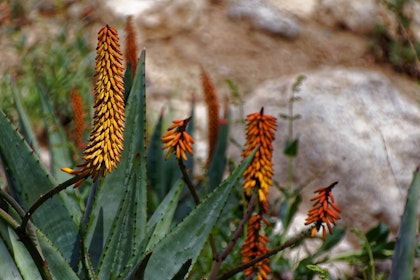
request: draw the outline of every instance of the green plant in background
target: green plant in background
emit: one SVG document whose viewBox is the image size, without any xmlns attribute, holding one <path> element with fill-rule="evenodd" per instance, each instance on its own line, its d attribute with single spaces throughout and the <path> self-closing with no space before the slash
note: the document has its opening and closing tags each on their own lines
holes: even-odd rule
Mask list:
<svg viewBox="0 0 420 280">
<path fill-rule="evenodd" d="M 380 61 L 385 61 L 390 63 L 397 71 L 405 73 L 416 78 L 420 78 L 420 63 L 418 58 L 420 54 L 420 43 L 415 38 L 410 28 L 412 22 L 412 18 L 406 14 L 408 10 L 407 5 L 413 0 L 384 0 L 380 2 L 394 15 L 398 25 L 395 31 L 390 30 L 384 25 L 378 25 L 372 35 L 371 40 L 371 50 L 375 57 Z"/>
</svg>

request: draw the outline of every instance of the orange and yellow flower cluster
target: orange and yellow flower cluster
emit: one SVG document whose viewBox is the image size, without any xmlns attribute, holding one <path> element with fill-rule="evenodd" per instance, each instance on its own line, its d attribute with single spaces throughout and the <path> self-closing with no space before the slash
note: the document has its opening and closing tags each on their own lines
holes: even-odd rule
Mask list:
<svg viewBox="0 0 420 280">
<path fill-rule="evenodd" d="M 252 260 L 259 256 L 263 255 L 269 251 L 266 245 L 269 240 L 266 236 L 261 233 L 261 221 L 269 225 L 269 221 L 259 214 L 254 214 L 249 221 L 248 229 L 246 239 L 242 247 L 241 252 L 243 257 L 242 259 L 242 263 L 247 263 Z M 254 275 L 256 276 L 258 280 L 266 280 L 268 275 L 271 271 L 269 266 L 270 260 L 269 258 L 266 258 L 261 261 L 250 267 L 244 270 L 244 272 L 247 276 Z"/>
<path fill-rule="evenodd" d="M 254 187 L 258 187 L 258 196 L 260 204 L 264 207 L 266 213 L 268 209 L 267 198 L 269 188 L 272 184 L 273 169 L 272 164 L 272 160 L 273 148 L 272 143 L 275 138 L 275 133 L 277 125 L 275 117 L 268 115 L 264 115 L 263 107 L 260 112 L 251 114 L 247 116 L 246 137 L 245 150 L 242 157 L 246 158 L 255 148 L 259 146 L 259 149 L 256 153 L 251 163 L 244 173 L 244 188 L 247 195 L 249 196 Z"/>
<path fill-rule="evenodd" d="M 177 159 L 187 160 L 187 153 L 193 155 L 192 145 L 194 142 L 193 138 L 186 132 L 186 127 L 191 119 L 191 117 L 183 120 L 177 120 L 173 121 L 172 125 L 169 126 L 167 130 L 168 132 L 163 136 L 161 140 L 164 145 L 161 149 L 168 149 L 166 155 L 165 159 L 168 159 L 171 153 L 174 152 Z"/>
<path fill-rule="evenodd" d="M 315 236 L 322 226 L 322 232 L 323 240 L 327 239 L 326 238 L 326 233 L 325 224 L 328 229 L 328 233 L 332 234 L 332 228 L 331 224 L 336 225 L 336 220 L 340 219 L 340 209 L 334 202 L 334 197 L 331 191 L 338 182 L 334 182 L 334 183 L 327 187 L 320 188 L 314 191 L 317 195 L 310 200 L 315 202 L 312 208 L 308 212 L 308 216 L 305 222 L 305 225 L 314 224 L 311 232 L 311 236 Z"/>
<path fill-rule="evenodd" d="M 84 162 L 77 165 L 81 170 L 73 170 L 69 168 L 62 168 L 63 171 L 72 174 L 85 177 L 75 184 L 75 187 L 79 186 L 88 176 L 92 177 L 95 182 L 101 175 L 105 176 L 108 171 L 110 174 L 120 161 L 121 153 L 123 149 L 123 133 L 125 126 L 125 114 L 124 91 L 122 55 L 117 32 L 114 28 L 107 25 L 100 30 L 98 34 L 98 40 L 96 62 L 96 78 L 93 126 L 88 140 L 89 142 L 83 154 Z"/>
</svg>

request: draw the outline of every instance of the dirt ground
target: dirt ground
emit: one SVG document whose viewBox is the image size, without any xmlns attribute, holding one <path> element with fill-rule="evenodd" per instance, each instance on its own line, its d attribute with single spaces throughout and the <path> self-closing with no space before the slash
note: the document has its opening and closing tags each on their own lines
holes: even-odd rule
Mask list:
<svg viewBox="0 0 420 280">
<path fill-rule="evenodd" d="M 232 20 L 227 16 L 225 7 L 221 4 L 208 6 L 205 15 L 196 28 L 167 36 L 149 39 L 143 38 L 140 30 L 138 39 L 140 47 L 146 47 L 147 55 L 147 61 L 146 65 L 152 86 L 149 93 L 156 97 L 166 97 L 176 92 L 179 97 L 189 99 L 192 93 L 201 98 L 201 90 L 199 75 L 201 65 L 209 73 L 213 80 L 220 96 L 228 95 L 229 91 L 225 79 L 233 80 L 239 87 L 240 93 L 246 96 L 259 84 L 265 80 L 278 78 L 287 75 L 297 75 L 319 68 L 336 66 L 369 69 L 381 72 L 394 82 L 403 92 L 420 101 L 418 90 L 411 78 L 403 74 L 395 72 L 389 64 L 376 62 L 369 48 L 370 40 L 368 35 L 355 34 L 348 30 L 337 28 L 331 28 L 321 24 L 313 19 L 298 19 L 302 25 L 301 32 L 297 38 L 293 39 L 276 36 L 263 31 L 254 29 L 249 22 L 242 20 Z M 149 30 L 144 34 L 150 34 Z"/>
</svg>

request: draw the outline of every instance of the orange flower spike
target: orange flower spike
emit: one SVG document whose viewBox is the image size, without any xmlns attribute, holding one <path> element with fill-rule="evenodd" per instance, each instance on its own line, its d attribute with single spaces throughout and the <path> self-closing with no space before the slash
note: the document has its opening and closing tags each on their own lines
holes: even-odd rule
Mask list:
<svg viewBox="0 0 420 280">
<path fill-rule="evenodd" d="M 128 16 L 126 20 L 125 29 L 126 34 L 125 51 L 125 56 L 127 63 L 131 64 L 132 68 L 133 78 L 134 76 L 136 71 L 138 55 L 137 54 L 137 48 L 135 31 L 133 25 L 133 21 L 132 16 Z"/>
<path fill-rule="evenodd" d="M 316 232 L 318 232 L 322 227 L 322 237 L 325 241 L 326 237 L 326 227 L 331 235 L 332 233 L 332 228 L 331 224 L 336 225 L 335 221 L 340 219 L 340 210 L 338 206 L 334 204 L 333 197 L 331 192 L 332 190 L 338 182 L 334 182 L 334 183 L 327 187 L 317 189 L 313 192 L 318 194 L 310 200 L 315 202 L 312 207 L 308 212 L 308 216 L 305 222 L 305 225 L 314 224 L 313 228 L 311 230 L 311 236 L 315 236 Z"/>
<path fill-rule="evenodd" d="M 124 85 L 123 78 L 123 74 L 122 53 L 120 49 L 118 34 L 114 28 L 107 25 L 98 32 L 98 40 L 96 60 L 96 79 L 93 123 L 87 145 L 83 155 L 84 162 L 77 165 L 81 170 L 72 170 L 68 168 L 62 168 L 62 171 L 75 175 L 83 176 L 84 178 L 77 182 L 74 187 L 78 186 L 90 175 L 95 182 L 99 177 L 112 172 L 119 162 L 123 148 L 123 133 L 125 125 Z"/>
<path fill-rule="evenodd" d="M 259 149 L 256 153 L 253 160 L 243 174 L 244 178 L 244 190 L 247 195 L 250 195 L 252 188 L 258 187 L 258 195 L 259 201 L 265 212 L 268 208 L 266 196 L 272 184 L 273 169 L 272 166 L 272 153 L 273 151 L 272 142 L 275 138 L 274 134 L 277 126 L 275 117 L 267 115 L 264 115 L 264 108 L 262 108 L 260 112 L 247 115 L 246 134 L 246 148 L 243 153 L 244 158 L 248 156 L 257 146 Z"/>
<path fill-rule="evenodd" d="M 162 149 L 168 149 L 166 154 L 165 159 L 168 159 L 170 155 L 174 152 L 177 159 L 187 160 L 187 153 L 193 155 L 192 145 L 194 142 L 193 138 L 185 131 L 187 125 L 191 119 L 191 117 L 184 120 L 176 120 L 168 127 L 167 132 L 161 139 L 163 145 Z"/>
<path fill-rule="evenodd" d="M 268 252 L 266 245 L 269 240 L 266 236 L 260 233 L 261 227 L 261 222 L 268 224 L 267 220 L 259 214 L 254 214 L 249 221 L 248 229 L 246 238 L 241 250 L 242 256 L 242 263 L 246 263 L 254 259 L 259 256 Z M 269 266 L 270 260 L 267 258 L 263 260 L 244 270 L 244 273 L 248 276 L 253 274 L 259 279 L 268 280 L 268 275 L 271 271 Z"/>
</svg>

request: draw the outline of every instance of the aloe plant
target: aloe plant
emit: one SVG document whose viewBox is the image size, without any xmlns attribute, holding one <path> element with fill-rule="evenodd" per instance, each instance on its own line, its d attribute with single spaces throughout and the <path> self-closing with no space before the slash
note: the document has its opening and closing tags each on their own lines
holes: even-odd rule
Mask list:
<svg viewBox="0 0 420 280">
<path fill-rule="evenodd" d="M 221 266 L 236 249 L 239 242 L 243 242 L 242 257 L 247 246 L 258 249 L 258 244 L 253 242 L 253 235 L 259 235 L 261 222 L 268 224 L 268 201 L 266 197 L 272 174 L 271 162 L 276 118 L 260 112 L 248 115 L 247 136 L 247 148 L 240 164 L 231 163 L 230 175 L 225 176 L 226 151 L 228 145 L 230 122 L 228 113 L 220 123 L 217 115 L 211 117 L 212 127 L 218 131 L 211 131 L 211 149 L 204 173 L 194 186 L 193 170 L 195 161 L 193 156 L 194 102 L 189 118 L 174 121 L 162 137 L 162 130 L 165 116 L 162 112 L 152 134 L 148 133 L 145 78 L 145 51 L 142 51 L 137 62 L 129 61 L 124 74 L 116 29 L 106 26 L 99 31 L 96 64 L 96 80 L 93 124 L 90 136 L 77 171 L 67 167 L 73 165 L 72 147 L 48 97 L 53 93 L 40 79 L 33 90 L 39 94 L 51 157 L 48 168 L 40 161 L 38 144 L 19 92 L 12 88 L 23 138 L 4 113 L 0 113 L 0 157 L 7 180 L 7 188 L 0 188 L 0 270 L 4 279 L 191 279 L 206 277 L 213 279 L 227 279 L 242 271 L 248 276 L 265 277 L 270 271 L 268 258 L 316 233 L 322 227 L 325 239 L 324 222 L 332 234 L 331 225 L 312 213 L 311 227 L 272 249 L 264 248 L 261 254 L 253 252 L 241 261 L 235 256 L 236 267 L 228 268 Z M 215 89 L 207 76 L 205 91 L 211 89 L 213 112 L 219 112 Z M 300 197 L 286 210 L 288 225 L 300 202 Z M 303 275 L 314 258 L 308 258 L 299 267 Z M 320 250 L 324 251 L 336 244 L 328 239 Z M 224 223 L 231 222 L 236 226 L 232 234 Z M 243 198 L 244 211 L 238 211 L 239 197 Z M 322 198 L 330 204 L 331 189 Z M 248 174 L 244 184 L 238 182 L 244 174 Z M 264 246 L 270 239 L 261 233 Z M 343 234 L 336 234 L 335 242 L 339 240 Z M 162 149 L 162 142 L 166 153 L 166 161 Z M 247 227 L 248 219 L 254 220 Z M 266 265 L 260 270 L 261 261 Z M 230 200 L 232 192 L 237 196 Z"/>
</svg>

